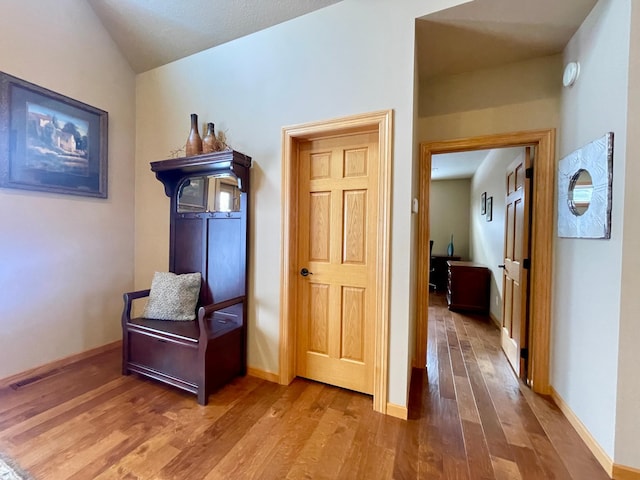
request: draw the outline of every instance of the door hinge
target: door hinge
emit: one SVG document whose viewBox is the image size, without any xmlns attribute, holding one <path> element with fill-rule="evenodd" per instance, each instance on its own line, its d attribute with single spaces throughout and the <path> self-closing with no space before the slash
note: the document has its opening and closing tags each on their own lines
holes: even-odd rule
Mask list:
<svg viewBox="0 0 640 480">
<path fill-rule="evenodd" d="M 528 360 L 528 348 L 521 348 L 520 353 L 520 357 L 526 360 L 527 358 Z"/>
<path fill-rule="evenodd" d="M 530 270 L 531 264 L 530 259 L 526 258 L 528 259 L 523 259 L 522 264 L 523 268 L 528 270 L 529 268 Z"/>
<path fill-rule="evenodd" d="M 533 178 L 533 171 L 534 173 L 533 167 L 530 167 L 525 169 L 525 178 L 529 179 Z"/>
</svg>

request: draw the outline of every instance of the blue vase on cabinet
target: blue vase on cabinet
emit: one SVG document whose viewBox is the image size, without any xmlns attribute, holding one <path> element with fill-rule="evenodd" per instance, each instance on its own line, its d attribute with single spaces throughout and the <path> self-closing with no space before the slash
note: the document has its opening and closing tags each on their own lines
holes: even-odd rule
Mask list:
<svg viewBox="0 0 640 480">
<path fill-rule="evenodd" d="M 453 256 L 454 254 L 453 233 L 451 236 L 450 242 L 447 247 L 447 255 L 449 256 Z"/>
</svg>

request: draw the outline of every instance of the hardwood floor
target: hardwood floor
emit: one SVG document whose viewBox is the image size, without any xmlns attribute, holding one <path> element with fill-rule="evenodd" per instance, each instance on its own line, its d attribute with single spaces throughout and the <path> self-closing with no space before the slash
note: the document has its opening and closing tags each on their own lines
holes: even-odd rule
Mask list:
<svg viewBox="0 0 640 480">
<path fill-rule="evenodd" d="M 609 478 L 554 404 L 532 393 L 517 381 L 499 348 L 499 332 L 487 319 L 448 312 L 441 296 L 431 295 L 428 370 L 414 370 L 408 422 L 373 413 L 371 397 L 298 378 L 287 388 L 252 377 L 238 379 L 210 397 L 209 406 L 199 406 L 194 396 L 136 376 L 120 376 L 120 352 L 116 349 L 0 390 L 0 452 L 11 457 L 36 479 L 335 479 L 525 479 L 596 480 Z"/>
</svg>

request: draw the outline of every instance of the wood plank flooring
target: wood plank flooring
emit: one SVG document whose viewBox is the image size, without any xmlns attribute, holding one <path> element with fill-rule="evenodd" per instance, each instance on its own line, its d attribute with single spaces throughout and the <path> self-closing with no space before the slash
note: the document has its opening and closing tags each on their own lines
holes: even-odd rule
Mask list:
<svg viewBox="0 0 640 480">
<path fill-rule="evenodd" d="M 237 380 L 211 396 L 209 406 L 199 406 L 193 396 L 134 375 L 120 376 L 120 351 L 113 350 L 51 372 L 34 380 L 0 389 L 0 451 L 37 479 L 295 479 L 519 479 L 600 480 L 608 477 L 555 405 L 550 400 L 533 394 L 515 378 L 499 348 L 498 330 L 485 318 L 448 312 L 442 296 L 433 294 L 430 310 L 428 369 L 413 371 L 408 422 L 374 413 L 371 397 L 302 379 L 284 387 L 248 376 Z"/>
</svg>

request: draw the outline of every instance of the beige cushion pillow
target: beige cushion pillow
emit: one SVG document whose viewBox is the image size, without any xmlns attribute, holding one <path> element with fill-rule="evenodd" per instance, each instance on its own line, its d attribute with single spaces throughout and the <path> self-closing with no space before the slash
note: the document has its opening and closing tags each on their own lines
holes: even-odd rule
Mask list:
<svg viewBox="0 0 640 480">
<path fill-rule="evenodd" d="M 195 312 L 201 284 L 201 273 L 177 274 L 169 272 L 155 272 L 152 282 L 149 298 L 143 314 L 145 318 L 165 320 L 183 321 L 194 320 L 196 316 Z"/>
</svg>

